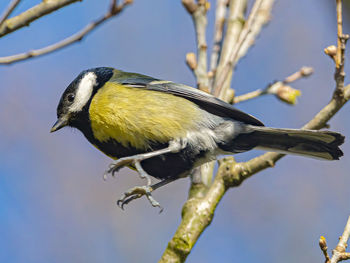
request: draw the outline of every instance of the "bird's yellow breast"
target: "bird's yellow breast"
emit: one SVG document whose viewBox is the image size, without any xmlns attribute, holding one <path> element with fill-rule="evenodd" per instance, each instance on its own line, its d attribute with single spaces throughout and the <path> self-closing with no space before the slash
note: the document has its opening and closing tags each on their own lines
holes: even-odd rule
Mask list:
<svg viewBox="0 0 350 263">
<path fill-rule="evenodd" d="M 107 82 L 95 95 L 92 100 L 89 110 L 89 115 L 94 136 L 99 141 L 104 142 L 113 139 L 117 141 L 126 147 L 132 146 L 138 149 L 147 149 L 150 142 L 165 143 L 172 139 L 185 136 L 188 131 L 192 131 L 198 128 L 198 122 L 201 116 L 201 111 L 197 105 L 183 98 L 162 92 L 146 90 L 138 88 L 124 86 L 117 84 Z"/>
</svg>

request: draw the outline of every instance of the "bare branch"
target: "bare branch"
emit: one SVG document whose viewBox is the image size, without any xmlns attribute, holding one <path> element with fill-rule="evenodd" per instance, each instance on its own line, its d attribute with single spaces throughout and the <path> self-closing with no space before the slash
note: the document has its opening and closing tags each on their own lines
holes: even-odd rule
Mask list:
<svg viewBox="0 0 350 263">
<path fill-rule="evenodd" d="M 65 47 L 81 40 L 89 33 L 104 22 L 120 13 L 126 6 L 133 2 L 129 0 L 125 0 L 120 6 L 116 6 L 113 0 L 111 6 L 105 15 L 93 22 L 87 25 L 87 26 L 77 33 L 59 42 L 40 49 L 28 51 L 29 52 L 4 57 L 0 57 L 0 64 L 9 64 L 29 59 L 35 57 L 41 56 L 56 51 Z"/>
<path fill-rule="evenodd" d="M 193 22 L 195 27 L 196 38 L 197 42 L 197 50 L 198 60 L 195 67 L 190 67 L 193 71 L 196 77 L 197 81 L 198 88 L 204 91 L 208 91 L 208 85 L 207 62 L 207 50 L 206 35 L 207 17 L 206 15 L 209 8 L 209 3 L 205 0 L 198 0 L 196 4 L 193 0 L 182 0 L 183 5 L 192 17 Z M 190 53 L 192 57 L 193 58 L 192 54 Z"/>
<path fill-rule="evenodd" d="M 341 237 L 340 238 L 338 245 L 336 247 L 332 252 L 333 253 L 330 263 L 336 263 L 345 260 L 350 259 L 350 253 L 348 253 L 346 252 L 347 244 L 348 241 L 350 236 L 350 216 L 349 216 L 343 233 Z"/>
<path fill-rule="evenodd" d="M 223 31 L 225 23 L 226 14 L 227 10 L 228 0 L 218 0 L 216 5 L 215 26 L 214 43 L 212 53 L 211 55 L 210 70 L 213 76 L 215 74 L 219 58 L 219 53 L 222 45 Z"/>
<path fill-rule="evenodd" d="M 337 48 L 335 58 L 336 69 L 335 71 L 334 78 L 336 82 L 336 90 L 334 94 L 335 98 L 342 99 L 344 90 L 344 84 L 345 74 L 344 70 L 345 54 L 345 49 L 346 43 L 349 38 L 349 35 L 345 34 L 343 34 L 342 23 L 342 1 L 340 0 L 336 0 L 337 22 Z"/>
<path fill-rule="evenodd" d="M 215 93 L 215 88 L 214 84 L 216 79 L 218 75 L 220 75 L 222 71 L 224 66 L 228 61 L 231 50 L 233 50 L 237 44 L 238 39 L 243 27 L 245 22 L 244 18 L 244 14 L 246 9 L 247 4 L 247 0 L 229 0 L 229 12 L 227 20 L 227 26 L 220 53 L 220 58 L 216 69 L 211 71 L 214 78 L 211 81 L 211 93 Z M 230 86 L 232 74 L 230 74 L 227 78 L 223 88 L 226 89 Z"/>
<path fill-rule="evenodd" d="M 350 216 L 349 216 L 343 233 L 341 237 L 340 236 L 338 244 L 336 247 L 332 252 L 332 257 L 330 258 L 328 254 L 327 249 L 326 239 L 322 236 L 321 237 L 319 243 L 321 249 L 325 257 L 325 263 L 337 263 L 341 261 L 350 259 L 350 253 L 346 252 L 347 244 L 348 240 L 350 236 Z"/>
<path fill-rule="evenodd" d="M 342 27 L 343 27 L 342 18 L 342 0 L 336 0 L 336 4 L 337 22 L 337 51 L 336 58 L 335 63 L 336 61 L 336 67 L 339 68 L 341 63 L 341 47 L 342 43 L 341 38 L 343 36 L 343 32 Z"/>
<path fill-rule="evenodd" d="M 263 89 L 260 89 L 250 92 L 247 93 L 242 95 L 236 96 L 234 97 L 232 102 L 229 103 L 236 104 L 245 101 L 253 99 L 267 94 L 266 90 L 267 88 Z M 278 82 L 275 83 L 271 85 L 277 85 L 275 84 L 280 82 Z"/>
<path fill-rule="evenodd" d="M 349 217 L 342 236 L 341 237 L 337 246 L 336 249 L 340 250 L 338 251 L 345 250 L 347 247 L 347 243 L 350 237 L 350 215 Z"/>
<path fill-rule="evenodd" d="M 239 36 L 238 41 L 230 53 L 229 57 L 227 62 L 223 65 L 222 72 L 218 73 L 215 79 L 214 86 L 214 95 L 220 98 L 224 97 L 226 89 L 229 88 L 226 84 L 225 89 L 223 88 L 226 80 L 229 76 L 230 73 L 237 62 L 239 58 L 240 50 L 246 40 L 249 34 L 252 30 L 257 15 L 264 0 L 256 0 L 253 6 L 250 14 Z"/>
<path fill-rule="evenodd" d="M 249 49 L 255 42 L 255 40 L 260 32 L 263 26 L 269 22 L 270 18 L 271 10 L 274 3 L 274 0 L 264 0 L 261 4 L 261 5 L 257 13 L 253 24 L 249 33 L 246 38 L 241 47 L 238 56 L 238 60 L 235 62 L 237 63 L 239 59 L 246 55 L 246 54 Z"/>
<path fill-rule="evenodd" d="M 19 4 L 21 0 L 12 0 L 12 1 L 4 12 L 0 19 L 0 29 L 1 27 L 4 22 L 11 14 L 18 4 Z"/>
<path fill-rule="evenodd" d="M 305 67 L 300 68 L 300 70 L 287 77 L 283 82 L 285 84 L 291 83 L 301 78 L 310 76 L 314 71 L 312 67 L 307 67 L 303 66 Z"/>
<path fill-rule="evenodd" d="M 291 83 L 301 78 L 310 76 L 313 72 L 313 69 L 310 67 L 303 67 L 299 70 L 286 78 L 282 81 L 278 81 L 268 86 L 264 89 L 259 89 L 255 91 L 244 94 L 233 98 L 233 104 L 236 104 L 240 102 L 245 101 L 259 97 L 263 95 L 269 94 L 273 94 L 279 99 L 290 104 L 296 104 L 296 97 L 301 93 L 297 90 L 293 89 L 285 84 Z"/>
<path fill-rule="evenodd" d="M 319 244 L 320 248 L 324 255 L 325 259 L 325 263 L 329 263 L 330 262 L 330 258 L 328 253 L 328 249 L 325 237 L 321 236 L 319 240 Z"/>
<path fill-rule="evenodd" d="M 43 1 L 39 4 L 16 16 L 12 18 L 5 20 L 3 24 L 0 28 L 0 38 L 7 34 L 17 30 L 25 26 L 29 26 L 31 22 L 52 12 L 65 6 L 81 0 L 51 0 L 47 1 Z"/>
</svg>

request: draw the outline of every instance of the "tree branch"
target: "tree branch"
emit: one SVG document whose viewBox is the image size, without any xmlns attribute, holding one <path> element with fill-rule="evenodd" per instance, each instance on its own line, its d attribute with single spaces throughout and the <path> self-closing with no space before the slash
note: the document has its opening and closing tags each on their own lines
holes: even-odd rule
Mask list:
<svg viewBox="0 0 350 263">
<path fill-rule="evenodd" d="M 245 54 L 250 46 L 255 42 L 251 41 L 257 36 L 261 29 L 262 25 L 268 21 L 270 10 L 274 1 L 275 0 L 256 0 L 253 6 L 250 14 L 239 36 L 237 43 L 230 53 L 228 60 L 223 66 L 222 71 L 217 73 L 214 83 L 214 95 L 220 98 L 225 99 L 225 95 L 230 85 L 225 84 L 227 80 L 231 78 L 232 70 L 238 62 L 239 58 Z"/>
<path fill-rule="evenodd" d="M 335 58 L 336 69 L 335 70 L 334 78 L 336 82 L 336 92 L 333 94 L 340 99 L 342 98 L 344 90 L 344 84 L 345 74 L 344 70 L 345 54 L 345 49 L 346 43 L 349 38 L 349 35 L 345 34 L 343 34 L 342 23 L 342 1 L 340 0 L 336 0 L 337 22 L 337 46 Z"/>
<path fill-rule="evenodd" d="M 238 57 L 237 63 L 240 58 L 244 57 L 249 49 L 255 42 L 263 26 L 267 24 L 270 20 L 271 13 L 272 7 L 274 3 L 274 0 L 265 0 L 263 1 L 262 1 L 261 5 L 257 13 L 253 24 L 250 31 L 242 45 L 239 52 Z"/>
<path fill-rule="evenodd" d="M 233 157 L 223 158 L 219 163 L 219 168 L 214 180 L 208 190 L 203 195 L 191 195 L 184 205 L 182 213 L 182 220 L 177 230 L 172 239 L 169 243 L 160 261 L 161 262 L 184 262 L 201 234 L 212 221 L 216 207 L 226 192 L 229 188 L 238 186 L 245 180 L 255 174 L 269 167 L 274 167 L 276 162 L 285 156 L 284 154 L 274 153 L 266 153 L 243 163 L 236 163 Z M 337 91 L 336 89 L 330 102 L 307 123 L 301 129 L 320 129 L 327 125 L 328 121 L 337 113 L 350 98 L 350 84 L 343 89 L 343 96 L 339 97 L 334 95 Z M 239 51 L 235 50 L 231 53 L 230 60 L 234 64 L 235 58 L 239 53 Z M 286 79 L 291 82 L 302 75 L 298 72 Z M 241 32 L 245 39 L 250 27 L 248 22 L 248 27 Z M 254 7 L 250 17 L 254 15 Z M 343 257 L 347 257 L 349 253 L 345 253 Z M 350 237 L 346 234 L 346 241 Z M 227 79 L 222 77 L 221 81 Z M 241 44 L 245 41 L 240 40 Z M 259 4 L 258 0 L 255 4 Z M 228 75 L 229 69 L 226 73 Z"/>
<path fill-rule="evenodd" d="M 336 258 L 342 258 L 342 256 L 341 254 L 345 253 L 347 247 L 347 243 L 350 237 L 350 216 L 349 216 L 344 230 L 342 236 L 341 236 L 338 244 L 333 252 L 333 256 L 331 260 L 331 263 L 335 263 L 339 261 L 333 260 L 334 256 Z M 350 258 L 350 257 L 348 258 L 349 260 Z"/>
<path fill-rule="evenodd" d="M 343 233 L 341 237 L 340 236 L 338 244 L 336 247 L 332 252 L 333 254 L 331 258 L 330 259 L 327 249 L 327 245 L 326 240 L 322 235 L 319 242 L 319 244 L 321 249 L 325 257 L 325 263 L 337 263 L 341 261 L 350 259 L 350 253 L 346 252 L 347 244 L 348 240 L 350 236 L 350 216 L 349 216 Z"/>
<path fill-rule="evenodd" d="M 228 0 L 217 0 L 216 8 L 214 38 L 214 43 L 211 56 L 210 65 L 210 75 L 212 75 L 208 77 L 213 77 L 216 71 L 217 66 L 222 45 L 223 33 L 225 22 L 226 15 L 227 11 L 227 7 L 229 2 Z"/>
<path fill-rule="evenodd" d="M 327 249 L 328 251 L 328 249 L 325 237 L 321 236 L 319 240 L 319 246 L 321 250 L 322 251 L 325 258 L 325 263 L 329 263 L 330 262 L 330 258 Z"/>
<path fill-rule="evenodd" d="M 3 24 L 0 28 L 0 38 L 7 34 L 17 30 L 25 26 L 29 26 L 31 22 L 56 10 L 61 8 L 65 6 L 81 0 L 44 0 L 39 4 L 16 16 L 12 18 L 5 20 Z"/>
<path fill-rule="evenodd" d="M 225 92 L 229 87 L 229 85 L 225 85 L 226 80 L 231 78 L 230 74 L 231 74 L 234 63 L 238 56 L 239 51 L 243 43 L 247 37 L 252 28 L 252 24 L 263 0 L 256 0 L 253 6 L 250 14 L 242 29 L 238 38 L 237 42 L 232 50 L 229 54 L 227 61 L 223 65 L 222 71 L 217 73 L 214 84 L 214 95 L 219 98 L 224 99 Z"/>
<path fill-rule="evenodd" d="M 16 7 L 20 2 L 22 0 L 13 0 L 9 5 L 5 11 L 4 12 L 0 19 L 0 29 L 1 27 L 4 22 L 11 14 Z"/>
<path fill-rule="evenodd" d="M 182 3 L 191 16 L 195 27 L 196 38 L 197 44 L 197 49 L 198 61 L 195 55 L 192 53 L 187 54 L 187 58 L 191 58 L 192 60 L 197 61 L 195 64 L 187 60 L 187 63 L 196 76 L 197 84 L 198 88 L 204 91 L 208 91 L 208 85 L 207 62 L 207 50 L 206 35 L 207 17 L 206 15 L 209 8 L 209 3 L 205 0 L 197 0 L 197 4 L 193 0 L 182 0 Z"/>
<path fill-rule="evenodd" d="M 303 67 L 299 70 L 286 78 L 282 81 L 278 81 L 268 86 L 264 89 L 260 89 L 238 96 L 234 97 L 231 103 L 236 104 L 240 102 L 245 101 L 259 97 L 264 95 L 271 94 L 275 95 L 279 99 L 287 103 L 292 104 L 296 104 L 296 97 L 301 94 L 299 91 L 294 89 L 286 85 L 293 82 L 301 78 L 308 77 L 313 73 L 313 69 L 310 67 Z"/>
<path fill-rule="evenodd" d="M 229 0 L 229 13 L 227 21 L 227 27 L 221 48 L 219 61 L 216 69 L 212 70 L 214 76 L 212 77 L 210 90 L 214 95 L 215 91 L 215 81 L 218 75 L 220 75 L 222 71 L 224 66 L 229 60 L 230 51 L 234 49 L 237 44 L 237 41 L 244 25 L 245 24 L 244 15 L 246 8 L 247 4 L 247 0 Z M 227 77 L 224 87 L 230 86 L 232 74 Z"/>
<path fill-rule="evenodd" d="M 41 56 L 56 51 L 65 47 L 81 40 L 89 33 L 104 22 L 120 13 L 126 6 L 132 3 L 132 0 L 125 0 L 122 4 L 118 6 L 114 0 L 109 9 L 105 15 L 93 22 L 89 24 L 79 32 L 61 41 L 43 48 L 35 50 L 33 50 L 23 53 L 4 57 L 0 57 L 0 64 L 9 64 L 29 59 L 35 57 Z"/>
</svg>

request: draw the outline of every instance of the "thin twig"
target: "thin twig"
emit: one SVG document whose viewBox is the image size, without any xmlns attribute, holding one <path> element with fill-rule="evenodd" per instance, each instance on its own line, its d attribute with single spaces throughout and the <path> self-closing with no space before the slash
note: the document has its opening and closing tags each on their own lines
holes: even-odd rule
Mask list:
<svg viewBox="0 0 350 263">
<path fill-rule="evenodd" d="M 226 14 L 227 10 L 228 0 L 218 0 L 216 6 L 215 23 L 214 44 L 212 50 L 211 58 L 210 63 L 210 71 L 212 76 L 215 74 L 219 58 L 219 54 L 222 46 L 223 33 L 225 22 Z"/>
<path fill-rule="evenodd" d="M 13 0 L 9 5 L 2 15 L 0 19 L 0 28 L 4 22 L 11 14 L 18 4 L 19 4 L 21 0 Z"/>
<path fill-rule="evenodd" d="M 266 87 L 265 89 L 260 89 L 250 92 L 247 93 L 242 95 L 236 96 L 233 98 L 233 102 L 230 103 L 235 104 L 252 99 L 268 94 L 266 91 Z M 276 83 L 272 84 L 275 85 Z"/>
<path fill-rule="evenodd" d="M 239 36 L 245 23 L 244 16 L 246 9 L 247 4 L 247 0 L 229 0 L 229 10 L 225 35 L 223 39 L 222 48 L 221 46 L 220 56 L 217 67 L 213 72 L 215 75 L 211 77 L 210 90 L 213 95 L 215 92 L 214 82 L 218 75 L 220 75 L 225 65 L 228 61 L 231 50 L 233 50 L 237 44 Z M 229 87 L 231 82 L 231 75 L 229 75 L 226 80 L 225 85 L 224 83 L 224 88 Z"/>
<path fill-rule="evenodd" d="M 31 22 L 65 6 L 81 0 L 51 0 L 47 1 L 43 1 L 37 5 L 14 17 L 6 20 L 4 22 L 0 28 L 0 38 L 7 34 L 17 30 L 25 26 L 29 26 Z"/>
<path fill-rule="evenodd" d="M 182 0 L 182 3 L 191 16 L 194 24 L 196 36 L 197 46 L 197 54 L 198 56 L 196 64 L 195 62 L 195 67 L 190 65 L 190 61 L 187 60 L 187 63 L 195 75 L 196 76 L 197 84 L 198 88 L 204 91 L 208 91 L 208 85 L 207 62 L 207 48 L 206 37 L 207 15 L 207 11 L 209 7 L 209 3 L 205 0 L 198 0 L 196 4 L 193 0 Z M 187 58 L 197 58 L 190 53 L 187 56 Z M 191 64 L 194 65 L 194 63 Z"/>
<path fill-rule="evenodd" d="M 224 64 L 223 68 L 221 73 L 218 73 L 215 79 L 214 86 L 214 95 L 217 97 L 222 98 L 225 92 L 222 92 L 224 84 L 238 57 L 239 52 L 242 45 L 250 32 L 252 28 L 253 23 L 255 19 L 259 9 L 261 5 L 264 0 L 256 0 L 253 6 L 250 14 L 239 36 L 239 38 L 237 44 L 234 48 L 230 53 L 228 61 Z"/>
<path fill-rule="evenodd" d="M 345 74 L 344 70 L 345 56 L 345 49 L 346 43 L 349 37 L 349 35 L 343 34 L 342 15 L 342 1 L 340 0 L 336 0 L 337 22 L 337 48 L 335 58 L 336 69 L 335 70 L 334 78 L 336 82 L 336 90 L 334 94 L 335 98 L 342 99 L 343 95 L 344 84 Z"/>
<path fill-rule="evenodd" d="M 291 75 L 287 77 L 282 81 L 278 81 L 272 84 L 273 85 L 269 85 L 264 89 L 260 89 L 238 96 L 234 97 L 232 103 L 235 104 L 252 99 L 268 94 L 273 94 L 280 98 L 281 93 L 279 91 L 288 84 L 293 82 L 301 78 L 310 76 L 313 72 L 313 69 L 310 67 L 302 67 L 301 69 Z"/>
<path fill-rule="evenodd" d="M 337 22 L 337 37 L 338 35 L 337 42 L 337 46 L 336 63 L 336 67 L 338 68 L 340 67 L 341 59 L 341 44 L 342 46 L 341 39 L 342 34 L 343 36 L 342 23 L 342 0 L 336 0 L 336 4 Z"/>
<path fill-rule="evenodd" d="M 347 243 L 350 237 L 350 216 L 349 216 L 343 233 L 336 247 L 332 252 L 333 253 L 330 263 L 336 263 L 345 260 L 350 259 L 350 253 L 346 253 Z"/>
<path fill-rule="evenodd" d="M 328 253 L 328 249 L 325 237 L 321 236 L 319 240 L 319 246 L 321 250 L 322 251 L 325 258 L 325 263 L 329 263 L 330 262 L 330 258 Z"/>
<path fill-rule="evenodd" d="M 214 86 L 214 93 L 222 99 L 226 100 L 231 97 L 228 92 L 229 90 L 233 72 L 233 70 L 237 63 L 239 59 L 245 55 L 250 47 L 254 44 L 255 40 L 260 32 L 263 26 L 269 21 L 270 15 L 274 0 L 263 0 L 262 2 L 256 1 L 254 5 L 247 21 L 244 26 L 243 30 L 240 34 L 238 42 L 232 50 L 231 56 L 229 60 L 222 67 L 222 71 L 217 74 L 215 79 Z"/>
<path fill-rule="evenodd" d="M 35 50 L 33 50 L 23 53 L 4 57 L 0 57 L 0 64 L 9 64 L 29 59 L 35 57 L 41 56 L 56 51 L 65 47 L 81 40 L 89 33 L 104 22 L 120 13 L 126 6 L 132 3 L 132 0 L 127 0 L 117 7 L 113 0 L 111 6 L 105 15 L 93 22 L 89 24 L 79 32 L 61 41 L 43 48 Z"/>
<path fill-rule="evenodd" d="M 241 59 L 244 55 L 245 56 L 250 47 L 254 44 L 263 26 L 269 22 L 271 13 L 272 7 L 274 3 L 274 0 L 264 0 L 261 5 L 257 13 L 253 24 L 252 25 L 250 32 L 247 36 L 240 49 L 238 56 L 238 57 L 236 64 L 240 58 Z"/>
</svg>

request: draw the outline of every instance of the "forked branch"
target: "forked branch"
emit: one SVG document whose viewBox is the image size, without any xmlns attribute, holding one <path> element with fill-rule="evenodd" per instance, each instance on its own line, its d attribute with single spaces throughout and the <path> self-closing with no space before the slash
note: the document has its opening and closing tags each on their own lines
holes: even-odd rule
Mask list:
<svg viewBox="0 0 350 263">
<path fill-rule="evenodd" d="M 17 30 L 25 26 L 29 26 L 31 22 L 61 8 L 65 6 L 81 0 L 47 0 L 40 3 L 24 12 L 10 19 L 6 19 L 0 27 L 0 38 L 7 34 Z"/>
<path fill-rule="evenodd" d="M 118 5 L 116 1 L 112 1 L 111 5 L 107 12 L 100 18 L 95 21 L 90 23 L 79 32 L 61 41 L 43 48 L 35 50 L 32 50 L 27 52 L 9 56 L 4 57 L 0 57 L 0 64 L 11 64 L 17 62 L 44 55 L 56 51 L 72 44 L 76 42 L 80 41 L 88 34 L 100 25 L 109 19 L 119 14 L 128 5 L 132 3 L 132 0 L 125 0 L 122 4 Z"/>
<path fill-rule="evenodd" d="M 11 14 L 16 7 L 20 2 L 22 0 L 13 0 L 9 5 L 0 18 L 0 29 L 1 27 L 5 21 Z"/>
<path fill-rule="evenodd" d="M 265 95 L 270 94 L 274 95 L 280 100 L 289 104 L 295 104 L 297 97 L 301 94 L 299 90 L 296 90 L 287 85 L 299 79 L 304 78 L 309 76 L 313 73 L 313 69 L 310 67 L 303 67 L 299 70 L 286 78 L 282 81 L 277 81 L 270 85 L 269 85 L 264 89 L 260 89 L 241 95 L 234 97 L 232 103 L 235 104 L 252 99 Z"/>
<path fill-rule="evenodd" d="M 277 161 L 285 156 L 284 154 L 274 153 L 267 153 L 242 163 L 236 163 L 233 157 L 224 158 L 219 163 L 219 168 L 214 180 L 206 192 L 200 191 L 201 195 L 191 194 L 190 197 L 184 205 L 182 213 L 182 220 L 177 230 L 172 239 L 169 243 L 160 261 L 161 262 L 184 262 L 201 234 L 212 221 L 216 207 L 228 189 L 239 186 L 245 180 L 255 174 L 269 167 L 273 167 Z M 265 0 L 257 0 L 254 5 L 251 13 L 239 37 L 237 47 L 233 49 L 225 66 L 225 70 L 222 70 L 220 74 L 215 76 L 214 92 L 217 96 L 222 95 L 222 88 L 233 67 L 237 62 L 242 52 L 242 47 L 246 39 L 248 39 L 256 20 L 256 16 Z M 344 78 L 336 80 L 336 88 L 334 92 L 331 101 L 306 124 L 301 128 L 306 129 L 320 129 L 326 126 L 328 122 L 344 105 L 350 98 L 350 85 L 343 86 L 341 96 L 336 95 L 339 91 L 339 85 L 344 84 Z M 302 77 L 303 73 L 300 71 L 287 78 L 284 82 L 287 83 Z M 339 56 L 341 57 L 339 65 L 344 64 L 344 56 Z M 343 53 L 345 49 L 345 43 L 343 40 L 343 50 L 338 48 Z M 344 258 L 348 256 L 348 253 L 342 254 Z M 324 246 L 322 251 L 325 251 Z"/>
<path fill-rule="evenodd" d="M 325 257 L 325 263 L 337 263 L 344 260 L 349 260 L 350 258 L 350 252 L 346 252 L 347 247 L 347 243 L 349 239 L 350 235 L 350 216 L 349 216 L 345 227 L 342 235 L 339 239 L 339 241 L 336 247 L 332 252 L 332 257 L 330 258 L 328 253 L 328 249 L 326 241 L 326 240 L 322 235 L 319 241 L 319 245 Z"/>
</svg>

